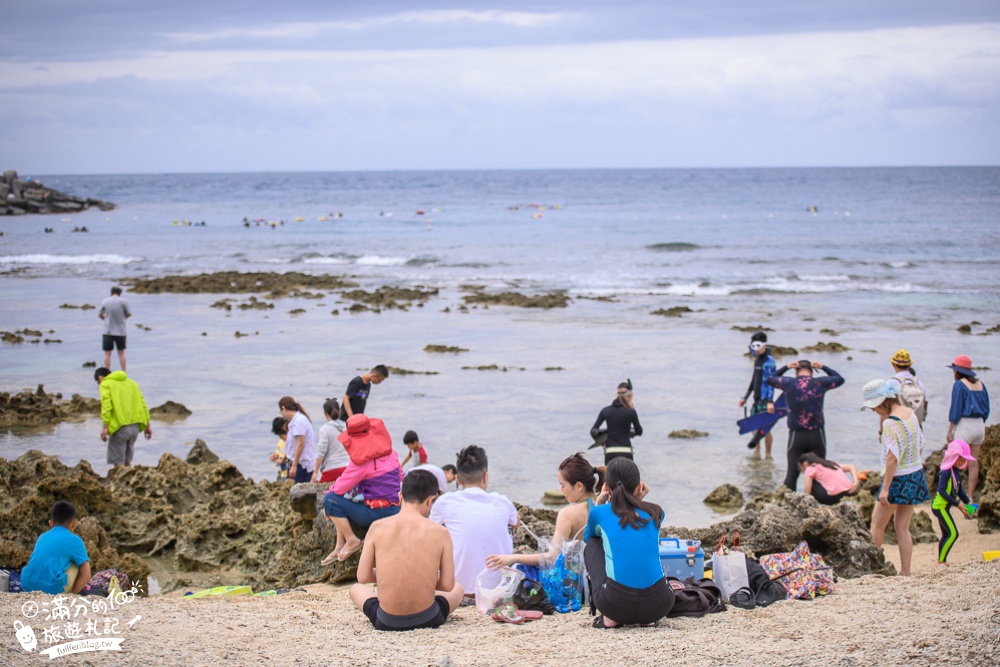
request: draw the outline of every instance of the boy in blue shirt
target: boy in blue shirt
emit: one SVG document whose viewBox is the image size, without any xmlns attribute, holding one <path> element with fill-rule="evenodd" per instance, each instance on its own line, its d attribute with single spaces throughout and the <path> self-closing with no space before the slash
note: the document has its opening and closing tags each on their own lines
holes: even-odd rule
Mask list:
<svg viewBox="0 0 1000 667">
<path fill-rule="evenodd" d="M 28 564 L 21 570 L 21 582 L 24 592 L 39 591 L 55 595 L 66 593 L 79 593 L 87 584 L 91 577 L 91 569 L 87 552 L 82 539 L 71 532 L 77 524 L 75 507 L 69 501 L 61 500 L 55 503 L 50 511 L 49 530 L 38 537 Z"/>
</svg>

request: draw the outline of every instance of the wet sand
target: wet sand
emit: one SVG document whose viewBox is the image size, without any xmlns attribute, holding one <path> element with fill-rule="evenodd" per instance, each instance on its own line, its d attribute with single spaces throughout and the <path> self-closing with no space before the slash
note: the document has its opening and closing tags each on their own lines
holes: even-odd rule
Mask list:
<svg viewBox="0 0 1000 667">
<path fill-rule="evenodd" d="M 135 600 L 115 614 L 123 624 L 138 615 L 142 618 L 120 635 L 126 637 L 120 652 L 92 652 L 57 658 L 63 665 L 273 665 L 277 666 L 348 665 L 456 665 L 460 666 L 531 665 L 660 665 L 680 663 L 692 667 L 727 665 L 966 665 L 972 667 L 995 665 L 1000 661 L 1000 618 L 994 600 L 1000 589 L 1000 560 L 983 564 L 981 551 L 1000 548 L 1000 536 L 965 532 L 953 550 L 950 567 L 935 566 L 936 545 L 916 544 L 912 578 L 871 576 L 841 581 L 835 594 L 813 601 L 784 601 L 765 609 L 746 611 L 730 607 L 723 613 L 700 618 L 668 619 L 655 629 L 592 630 L 587 613 L 557 614 L 525 625 L 501 625 L 469 608 L 459 609 L 442 628 L 401 633 L 378 633 L 351 604 L 345 586 L 313 585 L 302 591 L 269 598 L 238 597 L 184 600 L 179 593 Z M 0 662 L 14 666 L 37 665 L 42 658 L 22 652 L 11 629 L 0 634 Z M 46 601 L 52 597 L 36 594 L 0 594 L 0 615 L 9 627 L 26 600 Z M 896 548 L 887 546 L 887 556 L 895 556 Z"/>
</svg>

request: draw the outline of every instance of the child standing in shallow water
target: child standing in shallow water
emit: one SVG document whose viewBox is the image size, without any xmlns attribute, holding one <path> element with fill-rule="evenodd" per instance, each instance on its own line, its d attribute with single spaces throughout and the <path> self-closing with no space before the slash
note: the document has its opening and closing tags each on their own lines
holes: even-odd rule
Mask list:
<svg viewBox="0 0 1000 667">
<path fill-rule="evenodd" d="M 938 519 L 942 534 L 939 544 L 938 562 L 945 565 L 949 553 L 958 537 L 958 531 L 950 514 L 950 506 L 960 507 L 972 515 L 977 508 L 966 494 L 961 484 L 961 476 L 955 469 L 965 469 L 970 461 L 976 460 L 972 455 L 968 444 L 960 440 L 953 440 L 948 446 L 941 465 L 937 491 L 932 503 L 932 511 Z M 964 503 L 959 504 L 959 497 Z"/>
</svg>

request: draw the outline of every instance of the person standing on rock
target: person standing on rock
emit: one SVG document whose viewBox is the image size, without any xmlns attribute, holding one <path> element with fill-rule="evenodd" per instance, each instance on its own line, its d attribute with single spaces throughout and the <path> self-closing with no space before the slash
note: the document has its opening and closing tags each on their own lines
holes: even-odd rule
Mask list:
<svg viewBox="0 0 1000 667">
<path fill-rule="evenodd" d="M 845 379 L 835 371 L 819 362 L 800 360 L 779 368 L 767 381 L 770 385 L 783 391 L 789 411 L 787 422 L 789 434 L 787 450 L 787 470 L 783 485 L 795 492 L 799 475 L 798 463 L 800 455 L 811 452 L 822 458 L 826 458 L 825 424 L 823 410 L 825 392 L 845 384 Z M 813 378 L 813 369 L 825 371 L 827 377 Z M 781 377 L 788 369 L 794 369 L 796 373 L 794 378 Z"/>
<path fill-rule="evenodd" d="M 354 378 L 349 384 L 342 399 L 340 416 L 342 421 L 346 422 L 352 415 L 364 413 L 367 400 L 369 396 L 372 384 L 378 385 L 389 376 L 389 369 L 384 365 L 377 365 L 369 372 Z"/>
<path fill-rule="evenodd" d="M 103 301 L 97 316 L 104 321 L 102 347 L 104 354 L 104 368 L 110 368 L 112 350 L 117 348 L 121 371 L 126 371 L 126 320 L 132 315 L 127 302 L 121 297 L 122 291 L 121 287 L 113 286 L 110 291 L 111 295 Z"/>
<path fill-rule="evenodd" d="M 149 412 L 143 396 L 137 384 L 126 376 L 124 371 L 111 372 L 108 368 L 102 367 L 95 370 L 94 377 L 99 386 L 102 424 L 101 440 L 107 443 L 107 462 L 114 466 L 130 467 L 134 452 L 134 445 L 140 432 L 144 433 L 147 440 L 152 437 Z"/>
<path fill-rule="evenodd" d="M 601 410 L 591 430 L 591 435 L 596 442 L 601 434 L 601 425 L 607 423 L 607 437 L 604 444 L 605 460 L 605 466 L 616 457 L 625 457 L 633 460 L 633 450 L 631 440 L 632 435 L 641 436 L 643 431 L 632 401 L 633 397 L 631 381 L 619 383 L 616 394 L 611 404 Z"/>
</svg>

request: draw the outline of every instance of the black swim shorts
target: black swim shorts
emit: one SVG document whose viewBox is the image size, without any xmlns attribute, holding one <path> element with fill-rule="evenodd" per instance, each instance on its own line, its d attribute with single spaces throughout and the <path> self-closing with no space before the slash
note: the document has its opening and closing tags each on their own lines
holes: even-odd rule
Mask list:
<svg viewBox="0 0 1000 667">
<path fill-rule="evenodd" d="M 102 342 L 102 350 L 108 352 L 109 352 L 116 348 L 120 351 L 126 350 L 126 336 L 117 336 L 104 334 Z"/>
<path fill-rule="evenodd" d="M 364 603 L 363 610 L 375 629 L 383 631 L 402 631 L 427 628 L 435 628 L 445 623 L 450 610 L 449 603 L 445 597 L 437 595 L 434 602 L 427 610 L 413 614 L 405 615 L 392 615 L 380 609 L 378 598 L 372 597 Z"/>
</svg>

